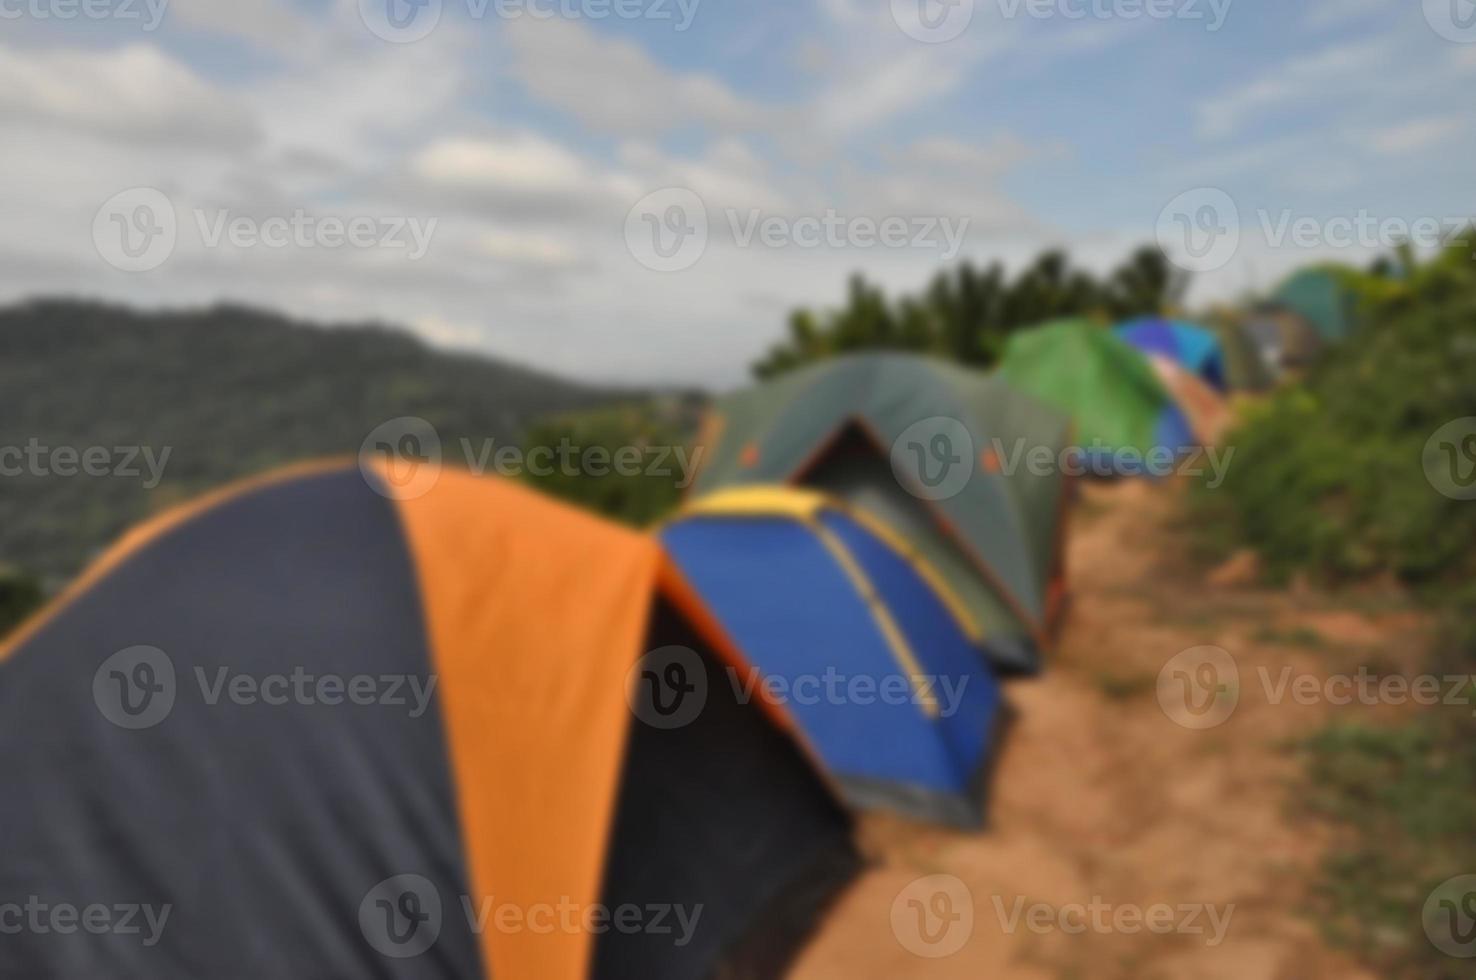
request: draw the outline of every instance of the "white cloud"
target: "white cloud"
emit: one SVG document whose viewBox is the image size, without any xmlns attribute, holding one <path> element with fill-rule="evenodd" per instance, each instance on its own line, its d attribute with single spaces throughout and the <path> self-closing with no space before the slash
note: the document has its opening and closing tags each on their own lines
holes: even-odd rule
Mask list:
<svg viewBox="0 0 1476 980">
<path fill-rule="evenodd" d="M 515 232 L 496 230 L 483 232 L 478 241 L 479 249 L 489 257 L 503 262 L 554 269 L 567 269 L 579 263 L 579 252 L 568 241 L 560 237 L 532 232 Z"/>
<path fill-rule="evenodd" d="M 482 346 L 484 339 L 483 330 L 474 323 L 463 321 L 453 321 L 436 314 L 427 314 L 417 318 L 411 323 L 416 332 L 432 343 L 444 347 L 467 348 L 476 348 Z"/>
<path fill-rule="evenodd" d="M 775 185 L 768 167 L 747 144 L 732 137 L 714 142 L 700 157 L 671 156 L 649 143 L 625 143 L 620 150 L 620 161 L 636 178 L 641 189 L 639 197 L 662 188 L 676 186 L 687 188 L 697 193 L 711 209 L 737 208 L 781 211 L 794 207 L 789 196 Z M 637 198 L 632 197 L 626 204 L 632 206 Z"/>
<path fill-rule="evenodd" d="M 332 48 L 310 63 L 293 63 L 285 70 L 246 86 L 246 98 L 266 123 L 268 147 L 280 153 L 308 153 L 322 160 L 361 170 L 379 169 L 397 150 L 423 141 L 465 122 L 468 117 L 459 104 L 471 73 L 472 40 L 446 25 L 416 45 L 390 45 L 370 39 L 359 44 Z"/>
<path fill-rule="evenodd" d="M 414 154 L 408 166 L 409 186 L 397 185 L 400 192 L 420 196 L 437 210 L 524 228 L 557 225 L 587 226 L 593 221 L 609 227 L 653 186 L 621 170 L 598 165 L 546 137 L 527 131 L 521 133 L 450 137 L 437 140 Z"/>
<path fill-rule="evenodd" d="M 659 134 L 694 122 L 727 131 L 750 129 L 764 124 L 771 112 L 737 95 L 724 83 L 708 75 L 672 72 L 651 59 L 642 48 L 628 41 L 602 37 L 575 20 L 519 18 L 504 25 L 512 57 L 511 74 L 538 100 L 570 114 L 593 129 L 629 136 Z"/>
<path fill-rule="evenodd" d="M 279 0 L 169 0 L 168 16 L 189 28 L 243 40 L 254 45 L 288 55 L 303 55 L 315 47 L 318 30 L 316 23 Z"/>
<path fill-rule="evenodd" d="M 1233 136 L 1257 114 L 1332 96 L 1346 98 L 1386 85 L 1384 73 L 1392 57 L 1392 45 L 1381 39 L 1340 45 L 1289 60 L 1256 78 L 1237 84 L 1233 90 L 1203 102 L 1197 112 L 1199 133 L 1204 136 L 1219 139 Z"/>
<path fill-rule="evenodd" d="M 142 144 L 238 150 L 250 145 L 260 137 L 259 123 L 237 98 L 228 95 L 155 47 L 143 44 L 102 51 L 58 50 L 28 52 L 0 46 L 0 117 L 49 124 L 117 141 Z"/>
<path fill-rule="evenodd" d="M 1325 28 L 1340 25 L 1376 14 L 1392 11 L 1398 11 L 1408 8 L 1396 0 L 1314 0 L 1308 7 L 1305 18 L 1308 25 L 1314 28 Z"/>
<path fill-rule="evenodd" d="M 996 178 L 1004 172 L 1045 153 L 1058 153 L 1061 147 L 1047 149 L 1033 146 L 1009 134 L 998 137 L 988 145 L 970 144 L 951 137 L 934 137 L 921 140 L 908 147 L 903 153 L 890 155 L 895 159 L 923 166 L 938 166 L 965 173 L 979 180 Z"/>
<path fill-rule="evenodd" d="M 587 170 L 576 156 L 548 139 L 527 133 L 501 140 L 452 138 L 438 141 L 416 155 L 412 163 L 413 173 L 430 183 L 457 188 L 491 188 L 530 193 L 568 192 L 576 189 L 590 179 Z"/>
<path fill-rule="evenodd" d="M 806 121 L 818 129 L 818 135 L 841 139 L 872 128 L 957 91 L 984 59 L 1006 49 L 1016 32 L 999 17 L 989 20 L 993 5 L 982 2 L 975 7 L 968 31 L 946 44 L 923 44 L 905 34 L 891 15 L 890 3 L 859 3 L 854 0 L 828 0 L 822 7 L 829 20 L 830 34 L 805 48 L 805 61 L 823 75 L 821 88 L 806 107 Z"/>
<path fill-rule="evenodd" d="M 1470 128 L 1470 120 L 1459 116 L 1444 116 L 1417 119 L 1391 126 L 1371 134 L 1369 140 L 1373 149 L 1382 154 L 1404 154 L 1425 150 L 1446 140 Z"/>
</svg>

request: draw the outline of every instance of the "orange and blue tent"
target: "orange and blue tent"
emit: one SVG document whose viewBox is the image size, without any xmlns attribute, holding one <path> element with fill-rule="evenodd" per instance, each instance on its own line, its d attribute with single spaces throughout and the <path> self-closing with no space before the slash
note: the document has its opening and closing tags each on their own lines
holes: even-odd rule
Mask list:
<svg viewBox="0 0 1476 980">
<path fill-rule="evenodd" d="M 677 720 L 647 713 L 646 682 L 669 677 L 674 661 L 646 666 L 655 651 L 680 651 L 689 670 L 661 698 L 662 711 L 735 660 L 732 645 L 655 540 L 552 502 L 506 481 L 447 471 L 408 481 L 388 465 L 347 461 L 275 473 L 169 513 L 130 535 L 0 653 L 0 897 L 151 909 L 155 930 L 24 930 L 0 940 L 0 977 L 212 977 L 551 978 L 776 975 L 827 903 L 857 870 L 850 819 L 781 707 L 712 682 Z"/>
<path fill-rule="evenodd" d="M 720 491 L 699 501 L 659 531 L 664 548 L 753 670 L 748 677 L 729 672 L 734 690 L 766 691 L 787 705 L 804 739 L 853 807 L 890 809 L 918 819 L 975 827 L 982 821 L 984 789 L 1001 712 L 999 686 L 965 629 L 962 604 L 944 579 L 901 539 L 865 513 L 819 492 L 783 486 L 749 486 Z"/>
</svg>

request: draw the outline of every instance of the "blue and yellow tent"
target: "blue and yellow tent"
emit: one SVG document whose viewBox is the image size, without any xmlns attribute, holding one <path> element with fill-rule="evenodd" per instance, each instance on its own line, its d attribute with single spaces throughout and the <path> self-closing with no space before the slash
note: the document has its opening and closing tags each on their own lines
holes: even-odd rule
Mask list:
<svg viewBox="0 0 1476 980">
<path fill-rule="evenodd" d="M 853 806 L 890 808 L 918 818 L 974 827 L 982 820 L 982 785 L 1000 712 L 999 688 L 988 665 L 968 636 L 962 607 L 943 579 L 882 524 L 822 493 L 796 488 L 762 485 L 721 491 L 702 499 L 659 531 L 664 548 L 755 672 L 747 677 L 730 668 L 727 679 L 737 690 L 783 702 L 811 749 Z"/>
<path fill-rule="evenodd" d="M 1115 329 L 1116 336 L 1146 354 L 1163 356 L 1223 393 L 1228 387 L 1224 353 L 1220 339 L 1210 330 L 1186 322 L 1152 317 L 1143 317 L 1119 324 Z"/>
</svg>

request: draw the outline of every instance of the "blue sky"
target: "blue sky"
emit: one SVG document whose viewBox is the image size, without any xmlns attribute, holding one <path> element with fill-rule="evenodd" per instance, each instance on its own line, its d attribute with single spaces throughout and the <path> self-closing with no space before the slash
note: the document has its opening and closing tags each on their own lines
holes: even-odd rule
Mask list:
<svg viewBox="0 0 1476 980">
<path fill-rule="evenodd" d="M 813 0 L 421 0 L 425 8 L 393 8 L 419 39 L 388 27 L 392 0 L 89 0 L 91 13 L 60 19 L 76 0 L 0 0 L 0 173 L 0 298 L 72 292 L 154 306 L 241 300 L 320 320 L 382 319 L 405 325 L 437 343 L 485 351 L 587 378 L 732 384 L 782 329 L 787 309 L 835 302 L 856 269 L 899 291 L 964 258 L 1018 264 L 1046 246 L 1065 246 L 1084 263 L 1101 268 L 1173 227 L 1176 207 L 1198 220 L 1208 199 L 1221 232 L 1233 221 L 1237 240 L 1199 263 L 1193 298 L 1205 303 L 1266 286 L 1299 263 L 1329 258 L 1365 261 L 1403 221 L 1450 221 L 1472 212 L 1476 8 L 1467 0 L 1033 0 Z M 372 223 L 379 232 L 359 248 L 316 236 L 275 244 L 211 235 L 239 218 L 255 226 L 292 216 Z M 1305 242 L 1267 235 L 1279 223 L 1359 217 L 1385 226 L 1352 242 L 1310 232 Z M 174 216 L 166 251 L 147 261 L 121 260 L 108 236 L 152 229 L 166 210 Z M 669 232 L 702 250 L 661 259 L 635 239 Z M 803 228 L 831 214 L 844 223 L 838 238 L 804 239 Z M 880 246 L 860 228 L 891 221 L 908 233 Z M 771 220 L 777 237 L 743 235 Z M 629 16 L 595 16 L 618 2 Z M 692 238 L 696 208 L 708 229 Z M 406 223 L 426 232 L 417 250 Z"/>
</svg>

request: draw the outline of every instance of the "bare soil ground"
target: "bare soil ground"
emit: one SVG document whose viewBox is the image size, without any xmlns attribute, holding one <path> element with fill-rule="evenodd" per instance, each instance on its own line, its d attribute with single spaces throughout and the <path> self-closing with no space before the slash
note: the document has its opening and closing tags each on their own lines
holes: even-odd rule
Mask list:
<svg viewBox="0 0 1476 980">
<path fill-rule="evenodd" d="M 957 833 L 874 815 L 865 817 L 860 835 L 874 865 L 838 904 L 797 964 L 793 976 L 811 980 L 869 977 L 1171 980 L 1354 980 L 1371 976 L 1322 941 L 1309 892 L 1329 831 L 1296 807 L 1303 774 L 1293 746 L 1336 712 L 1373 710 L 1268 697 L 1285 668 L 1321 679 L 1366 665 L 1383 672 L 1415 659 L 1427 640 L 1425 622 L 1390 592 L 1329 596 L 1304 587 L 1276 590 L 1211 582 L 1184 552 L 1181 499 L 1175 486 L 1132 482 L 1087 488 L 1073 521 L 1069 558 L 1073 603 L 1059 647 L 1041 678 L 1009 681 L 1005 695 L 1015 714 L 991 785 L 990 826 L 980 833 Z M 1239 699 L 1232 715 L 1218 727 L 1195 731 L 1176 724 L 1159 705 L 1158 672 L 1178 652 L 1206 644 L 1229 651 L 1239 672 Z M 1186 924 L 1180 905 L 1212 905 L 1230 921 L 1218 945 L 1202 912 L 1203 933 L 1091 928 L 1079 933 L 1004 923 L 1018 905 L 1059 909 L 1095 902 L 1114 908 L 1172 905 L 1175 925 Z M 938 907 L 933 883 L 913 884 L 934 874 L 953 876 L 956 900 Z"/>
</svg>

